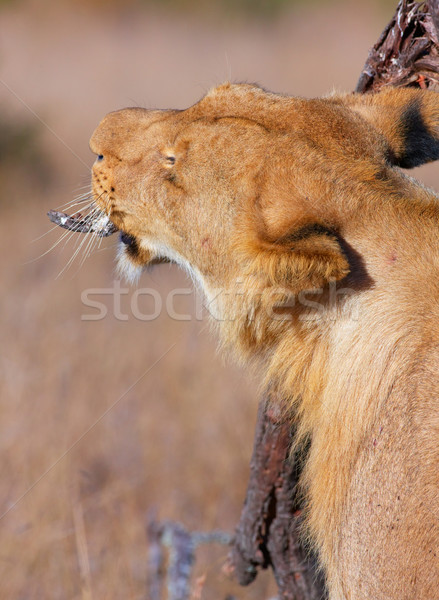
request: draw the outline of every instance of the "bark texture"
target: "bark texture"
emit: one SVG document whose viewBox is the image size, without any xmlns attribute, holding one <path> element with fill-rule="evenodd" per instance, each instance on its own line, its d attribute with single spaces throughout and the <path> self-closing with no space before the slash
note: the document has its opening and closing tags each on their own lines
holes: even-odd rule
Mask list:
<svg viewBox="0 0 439 600">
<path fill-rule="evenodd" d="M 281 598 L 287 600 L 317 600 L 325 597 L 323 581 L 316 574 L 315 562 L 305 551 L 298 541 L 301 518 L 301 509 L 294 494 L 299 474 L 299 462 L 290 459 L 289 451 L 294 433 L 290 423 L 280 421 L 275 404 L 264 401 L 260 404 L 253 453 L 250 468 L 250 478 L 245 503 L 237 529 L 230 558 L 240 585 L 247 585 L 255 579 L 258 568 L 272 568 L 278 585 Z"/>
<path fill-rule="evenodd" d="M 384 86 L 412 86 L 426 88 L 433 85 L 433 89 L 439 85 L 439 0 L 429 0 L 419 3 L 410 2 L 404 0 L 399 3 L 395 14 L 370 52 L 356 87 L 356 92 L 375 92 Z"/>
</svg>

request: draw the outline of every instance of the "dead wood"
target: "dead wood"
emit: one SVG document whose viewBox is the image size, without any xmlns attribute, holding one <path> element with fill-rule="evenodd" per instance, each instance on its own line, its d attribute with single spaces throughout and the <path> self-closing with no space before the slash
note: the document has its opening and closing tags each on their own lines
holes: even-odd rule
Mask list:
<svg viewBox="0 0 439 600">
<path fill-rule="evenodd" d="M 419 3 L 410 2 L 404 0 L 399 3 L 395 14 L 370 52 L 356 87 L 357 92 L 375 92 L 384 86 L 412 86 L 426 88 L 431 86 L 435 87 L 439 85 L 439 0 L 429 0 Z"/>
<path fill-rule="evenodd" d="M 100 237 L 107 237 L 119 230 L 105 215 L 96 218 L 92 218 L 88 215 L 84 217 L 80 214 L 73 215 L 71 216 L 65 213 L 54 210 L 49 210 L 47 214 L 51 222 L 65 229 L 81 233 L 94 233 Z"/>
<path fill-rule="evenodd" d="M 253 452 L 250 468 L 250 476 L 245 503 L 237 529 L 230 559 L 240 585 L 247 585 L 255 579 L 258 568 L 272 568 L 283 600 L 316 600 L 324 597 L 324 585 L 322 579 L 316 575 L 315 562 L 299 543 L 299 532 L 301 520 L 301 510 L 295 492 L 300 471 L 300 461 L 290 459 L 289 451 L 294 433 L 289 422 L 281 422 L 275 404 L 263 402 L 260 404 Z"/>
</svg>

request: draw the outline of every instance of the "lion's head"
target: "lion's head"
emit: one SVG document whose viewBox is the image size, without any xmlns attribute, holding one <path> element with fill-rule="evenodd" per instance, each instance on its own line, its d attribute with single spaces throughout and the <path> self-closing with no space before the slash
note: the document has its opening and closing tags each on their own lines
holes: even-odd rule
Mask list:
<svg viewBox="0 0 439 600">
<path fill-rule="evenodd" d="M 127 109 L 108 114 L 91 137 L 90 147 L 98 156 L 93 167 L 93 191 L 97 202 L 122 233 L 119 258 L 121 270 L 131 277 L 149 263 L 162 260 L 175 262 L 187 269 L 205 290 L 231 287 L 231 280 L 250 271 L 265 285 L 281 286 L 294 292 L 324 286 L 328 281 L 343 279 L 350 270 L 348 251 L 343 242 L 351 217 L 360 208 L 362 188 L 375 189 L 377 205 L 397 178 L 393 165 L 409 166 L 435 157 L 439 148 L 427 151 L 416 137 L 422 127 L 424 139 L 430 135 L 422 117 L 430 118 L 428 95 L 412 90 L 394 90 L 375 96 L 346 96 L 309 100 L 274 95 L 252 85 L 225 84 L 211 91 L 198 103 L 184 111 Z"/>
</svg>

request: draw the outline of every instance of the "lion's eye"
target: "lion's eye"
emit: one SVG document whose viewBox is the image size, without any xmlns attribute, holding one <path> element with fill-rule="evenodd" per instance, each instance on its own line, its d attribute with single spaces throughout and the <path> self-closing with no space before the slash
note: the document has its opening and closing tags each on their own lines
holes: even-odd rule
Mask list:
<svg viewBox="0 0 439 600">
<path fill-rule="evenodd" d="M 167 163 L 170 165 L 176 164 L 175 163 L 175 156 L 169 155 L 166 158 Z"/>
<path fill-rule="evenodd" d="M 101 154 L 98 155 L 96 160 L 98 161 L 102 161 L 104 158 L 105 157 Z"/>
</svg>

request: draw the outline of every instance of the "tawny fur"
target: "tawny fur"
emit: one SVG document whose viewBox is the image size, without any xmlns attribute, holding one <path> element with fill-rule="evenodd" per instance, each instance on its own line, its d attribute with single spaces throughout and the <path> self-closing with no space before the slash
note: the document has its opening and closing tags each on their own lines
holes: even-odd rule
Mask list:
<svg viewBox="0 0 439 600">
<path fill-rule="evenodd" d="M 429 91 L 388 89 L 374 96 L 343 95 L 311 100 L 275 95 L 255 86 L 226 84 L 209 92 L 201 101 L 184 111 L 123 110 L 106 116 L 91 138 L 91 149 L 104 157 L 93 168 L 93 191 L 113 222 L 136 242 L 120 249 L 122 270 L 129 264 L 130 275 L 157 259 L 169 259 L 187 269 L 207 294 L 222 342 L 244 360 L 257 360 L 265 367 L 266 381 L 277 388 L 292 419 L 298 420 L 299 438 L 310 446 L 301 485 L 307 505 L 307 535 L 318 550 L 332 600 L 432 600 L 439 595 L 439 198 L 399 170 L 439 158 L 439 96 Z"/>
</svg>

